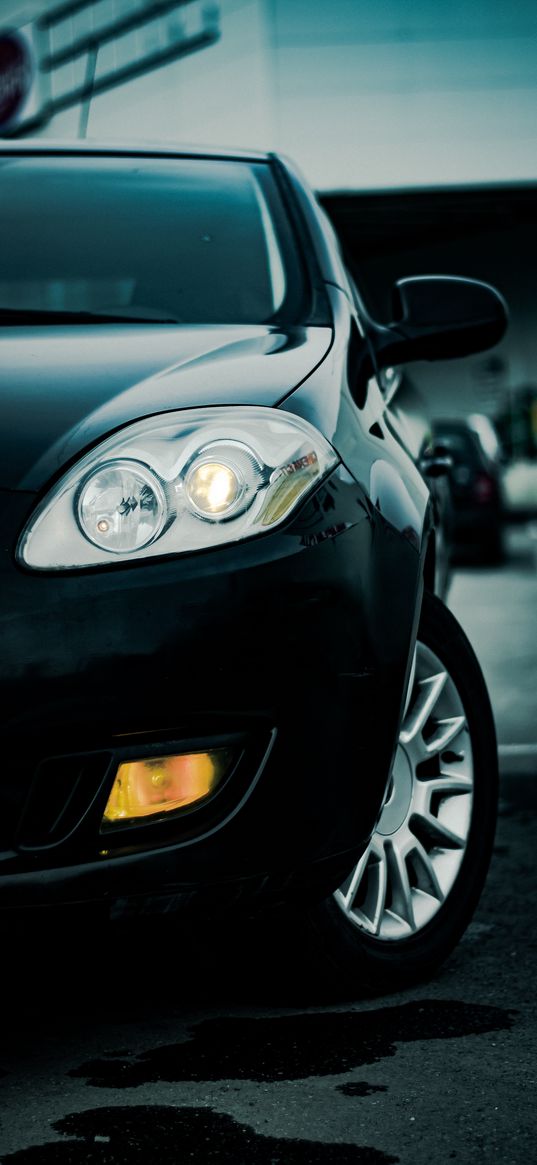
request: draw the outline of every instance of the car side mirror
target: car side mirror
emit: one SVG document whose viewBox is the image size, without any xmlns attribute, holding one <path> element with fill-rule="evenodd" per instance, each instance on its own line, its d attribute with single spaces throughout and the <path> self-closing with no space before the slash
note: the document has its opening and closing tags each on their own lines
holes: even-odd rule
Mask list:
<svg viewBox="0 0 537 1165">
<path fill-rule="evenodd" d="M 393 287 L 393 321 L 387 328 L 374 324 L 370 334 L 379 368 L 420 360 L 435 360 L 456 358 L 487 349 L 496 344 L 504 335 L 508 321 L 507 305 L 497 290 L 488 284 L 475 280 L 450 276 L 421 276 L 401 279 Z"/>
</svg>

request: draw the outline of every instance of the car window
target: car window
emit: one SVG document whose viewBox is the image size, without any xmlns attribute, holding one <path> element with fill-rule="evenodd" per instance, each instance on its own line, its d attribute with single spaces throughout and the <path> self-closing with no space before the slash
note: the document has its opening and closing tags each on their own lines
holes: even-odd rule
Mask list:
<svg viewBox="0 0 537 1165">
<path fill-rule="evenodd" d="M 269 164 L 209 159 L 30 155 L 0 159 L 0 202 L 3 236 L 0 266 L 0 311 L 107 315 L 133 320 L 197 323 L 260 323 L 297 320 L 304 302 L 304 275 Z"/>
</svg>

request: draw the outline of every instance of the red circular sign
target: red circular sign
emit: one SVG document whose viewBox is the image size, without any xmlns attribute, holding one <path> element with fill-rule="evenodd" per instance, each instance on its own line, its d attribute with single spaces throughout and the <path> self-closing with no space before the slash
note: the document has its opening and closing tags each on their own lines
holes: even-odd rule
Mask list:
<svg viewBox="0 0 537 1165">
<path fill-rule="evenodd" d="M 15 32 L 2 32 L 0 36 L 0 130 L 15 120 L 22 109 L 30 92 L 33 78 L 33 63 L 29 47 L 26 41 Z"/>
</svg>

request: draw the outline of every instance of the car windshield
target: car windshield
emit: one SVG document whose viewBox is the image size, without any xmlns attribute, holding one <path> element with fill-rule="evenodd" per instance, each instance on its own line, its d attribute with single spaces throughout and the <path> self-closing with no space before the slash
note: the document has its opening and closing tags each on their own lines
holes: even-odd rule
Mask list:
<svg viewBox="0 0 537 1165">
<path fill-rule="evenodd" d="M 0 203 L 3 235 L 0 262 L 0 324 L 139 322 L 202 324 L 296 322 L 304 297 L 303 272 L 295 252 L 291 232 L 269 163 L 212 159 L 59 155 L 0 157 Z"/>
</svg>

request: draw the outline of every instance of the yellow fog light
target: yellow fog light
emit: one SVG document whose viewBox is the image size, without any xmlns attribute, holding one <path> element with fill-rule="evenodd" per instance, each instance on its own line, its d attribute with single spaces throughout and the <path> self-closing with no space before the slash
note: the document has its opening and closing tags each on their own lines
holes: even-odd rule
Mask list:
<svg viewBox="0 0 537 1165">
<path fill-rule="evenodd" d="M 230 767 L 232 752 L 227 749 L 218 749 L 208 752 L 200 752 L 162 756 L 130 761 L 119 766 L 103 817 L 102 828 L 119 823 L 180 810 L 205 798 L 215 790 Z"/>
</svg>

